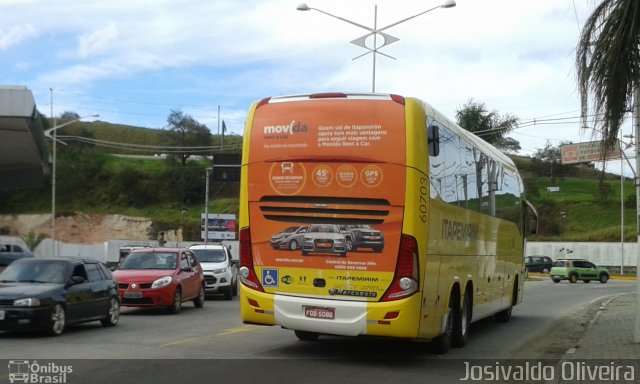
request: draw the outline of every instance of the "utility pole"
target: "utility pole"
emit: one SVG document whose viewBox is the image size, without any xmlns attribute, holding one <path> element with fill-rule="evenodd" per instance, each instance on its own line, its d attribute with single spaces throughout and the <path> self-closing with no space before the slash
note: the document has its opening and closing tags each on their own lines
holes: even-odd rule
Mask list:
<svg viewBox="0 0 640 384">
<path fill-rule="evenodd" d="M 54 258 L 56 255 L 56 249 L 55 245 L 56 239 L 55 218 L 56 190 L 56 146 L 57 141 L 55 135 L 56 137 L 56 131 L 53 132 L 52 151 L 52 161 L 51 190 L 51 232 L 52 250 L 51 254 Z M 52 126 L 55 127 L 56 125 L 56 120 L 53 114 L 53 88 L 49 88 L 50 92 L 50 115 L 52 122 Z"/>
<path fill-rule="evenodd" d="M 636 282 L 637 286 L 636 293 L 636 311 L 634 333 L 634 340 L 636 343 L 640 343 L 640 84 L 636 83 L 635 86 L 635 101 L 633 117 L 635 118 L 634 125 L 636 160 L 636 173 L 634 178 L 636 191 L 636 219 L 637 247 L 636 255 L 637 259 L 636 272 Z"/>
<path fill-rule="evenodd" d="M 222 129 L 221 129 L 220 110 L 220 106 L 218 106 L 218 115 L 217 119 L 218 123 L 218 132 L 220 136 L 220 147 L 221 151 L 223 149 L 223 145 L 224 133 Z"/>
<path fill-rule="evenodd" d="M 205 198 L 205 202 L 204 235 L 204 243 L 207 244 L 208 242 L 208 218 L 209 194 L 210 176 L 211 172 L 213 169 L 212 167 L 208 167 L 206 169 Z"/>
</svg>

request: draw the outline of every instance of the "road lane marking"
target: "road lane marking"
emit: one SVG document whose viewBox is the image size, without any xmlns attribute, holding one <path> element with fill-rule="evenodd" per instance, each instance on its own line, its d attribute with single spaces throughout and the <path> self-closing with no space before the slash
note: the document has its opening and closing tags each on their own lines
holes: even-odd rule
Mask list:
<svg viewBox="0 0 640 384">
<path fill-rule="evenodd" d="M 226 330 L 222 332 L 217 334 L 218 335 L 226 335 L 244 332 L 251 331 L 256 329 L 261 328 L 261 327 L 253 325 L 244 325 L 244 326 L 232 328 Z"/>
<path fill-rule="evenodd" d="M 196 340 L 200 340 L 210 338 L 217 336 L 221 336 L 233 334 L 250 331 L 261 328 L 257 326 L 253 325 L 245 325 L 243 326 L 227 329 L 222 332 L 216 334 L 212 334 L 195 337 L 179 340 L 163 344 L 158 347 L 168 347 L 183 344 L 189 343 Z"/>
</svg>

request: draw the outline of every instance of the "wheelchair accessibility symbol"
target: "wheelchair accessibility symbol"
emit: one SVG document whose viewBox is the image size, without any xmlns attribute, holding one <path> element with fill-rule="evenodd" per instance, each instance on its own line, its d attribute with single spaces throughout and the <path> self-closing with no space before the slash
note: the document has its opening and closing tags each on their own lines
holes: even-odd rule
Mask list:
<svg viewBox="0 0 640 384">
<path fill-rule="evenodd" d="M 262 272 L 262 285 L 265 287 L 278 287 L 279 276 L 279 272 L 278 269 L 263 269 Z"/>
</svg>

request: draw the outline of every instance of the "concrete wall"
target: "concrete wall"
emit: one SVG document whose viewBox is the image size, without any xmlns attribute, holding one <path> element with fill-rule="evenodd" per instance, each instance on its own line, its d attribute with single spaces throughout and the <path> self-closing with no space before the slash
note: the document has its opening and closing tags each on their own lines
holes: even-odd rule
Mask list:
<svg viewBox="0 0 640 384">
<path fill-rule="evenodd" d="M 81 244 L 67 243 L 55 241 L 55 254 L 60 257 L 82 257 L 94 259 L 106 263 L 111 263 L 118 262 L 120 248 L 124 246 L 137 246 L 144 245 L 154 247 L 159 247 L 158 241 L 152 240 L 110 240 L 102 243 L 88 244 Z M 44 239 L 34 251 L 34 257 L 50 257 L 54 254 L 53 243 L 50 239 Z M 239 248 L 238 241 L 223 241 L 222 243 L 231 247 L 232 258 L 239 261 Z M 177 242 L 171 241 L 164 244 L 167 247 L 187 247 L 194 244 L 203 244 L 195 242 Z"/>
<path fill-rule="evenodd" d="M 562 258 L 582 258 L 591 261 L 597 265 L 605 266 L 618 270 L 622 265 L 625 269 L 625 273 L 634 271 L 637 265 L 638 251 L 638 243 L 603 242 L 527 242 L 526 255 L 540 255 L 549 256 L 554 260 Z"/>
<path fill-rule="evenodd" d="M 598 265 L 605 266 L 618 271 L 623 265 L 625 273 L 632 273 L 636 268 L 639 249 L 637 243 L 593 242 L 528 242 L 526 248 L 525 255 L 540 255 L 549 256 L 554 260 L 562 258 L 581 258 L 589 260 Z M 154 247 L 159 246 L 158 242 L 153 240 L 110 240 L 103 243 L 91 244 L 79 244 L 56 242 L 57 255 L 63 257 L 83 257 L 92 258 L 105 263 L 118 261 L 120 247 L 131 245 L 146 245 Z M 54 254 L 51 239 L 44 239 L 34 251 L 35 257 L 48 257 Z M 239 261 L 239 241 L 222 241 L 222 243 L 231 247 L 232 258 Z M 200 242 L 179 242 L 172 241 L 164 243 L 165 247 L 187 247 L 194 244 L 204 244 Z"/>
</svg>

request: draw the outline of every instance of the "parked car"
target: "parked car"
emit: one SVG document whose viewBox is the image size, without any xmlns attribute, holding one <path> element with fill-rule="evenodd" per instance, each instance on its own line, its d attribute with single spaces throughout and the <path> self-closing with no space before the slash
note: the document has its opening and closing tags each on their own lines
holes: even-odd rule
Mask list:
<svg viewBox="0 0 640 384">
<path fill-rule="evenodd" d="M 550 271 L 553 264 L 553 260 L 547 256 L 527 256 L 525 259 L 525 265 L 527 272 L 536 272 L 547 273 Z"/>
<path fill-rule="evenodd" d="M 24 258 L 32 258 L 33 254 L 29 250 L 25 249 L 19 245 L 15 244 L 0 244 L 0 266 L 6 266 L 10 264 L 16 260 Z"/>
<path fill-rule="evenodd" d="M 182 303 L 186 301 L 193 301 L 196 308 L 202 308 L 205 300 L 204 285 L 204 275 L 199 262 L 193 251 L 185 248 L 146 248 L 131 251 L 113 273 L 119 289 L 118 293 L 122 306 L 139 307 L 166 307 L 170 313 L 176 314 L 181 311 Z"/>
<path fill-rule="evenodd" d="M 232 259 L 231 252 L 227 246 L 220 244 L 207 244 L 205 245 L 193 245 L 189 247 L 196 255 L 199 260 L 203 270 L 205 285 L 205 294 L 222 293 L 226 300 L 231 300 L 233 296 L 236 296 L 238 291 L 238 261 Z"/>
<path fill-rule="evenodd" d="M 282 231 L 275 234 L 271 236 L 270 240 L 270 244 L 273 249 L 281 249 L 296 250 L 301 248 L 304 236 L 307 232 L 309 228 L 308 226 L 290 226 Z"/>
<path fill-rule="evenodd" d="M 363 224 L 361 225 L 341 225 L 340 230 L 345 236 L 348 251 L 355 251 L 359 248 L 370 248 L 375 252 L 382 252 L 384 248 L 384 236 L 382 232 L 371 227 L 370 225 Z"/>
<path fill-rule="evenodd" d="M 605 268 L 596 266 L 596 265 L 589 261 L 581 259 L 559 259 L 553 263 L 553 265 L 550 271 L 550 277 L 554 283 L 558 283 L 562 280 L 569 280 L 572 284 L 580 280 L 581 280 L 588 284 L 591 280 L 598 280 L 602 283 L 606 283 L 609 279 L 609 271 Z"/>
<path fill-rule="evenodd" d="M 0 274 L 0 330 L 7 331 L 34 330 L 43 329 L 52 335 L 61 335 L 68 324 L 93 321 L 100 321 L 105 326 L 110 327 L 118 324 L 120 313 L 120 304 L 117 293 L 117 285 L 110 271 L 97 261 L 84 259 L 24 258 L 11 264 Z"/>
<path fill-rule="evenodd" d="M 337 254 L 342 257 L 346 257 L 347 253 L 347 247 L 345 235 L 341 233 L 338 225 L 332 224 L 312 224 L 303 239 L 302 255 L 306 256 L 312 253 L 322 253 Z"/>
</svg>

